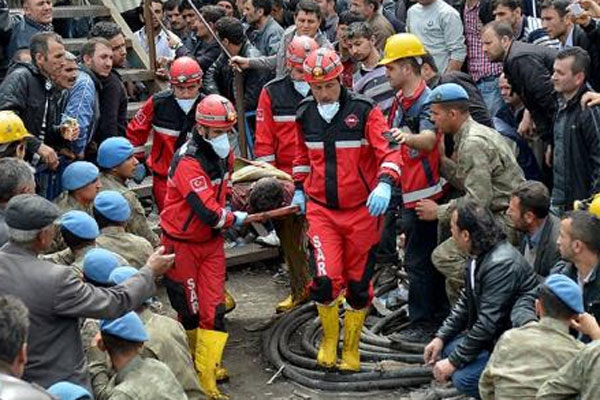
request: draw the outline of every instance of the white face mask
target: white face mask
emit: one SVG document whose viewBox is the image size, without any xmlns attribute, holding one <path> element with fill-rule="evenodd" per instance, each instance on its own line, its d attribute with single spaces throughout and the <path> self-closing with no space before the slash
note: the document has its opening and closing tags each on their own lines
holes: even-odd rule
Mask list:
<svg viewBox="0 0 600 400">
<path fill-rule="evenodd" d="M 192 99 L 176 99 L 177 102 L 180 107 L 184 112 L 186 114 L 190 113 L 189 112 L 192 108 L 196 100 L 196 98 Z"/>
<path fill-rule="evenodd" d="M 303 96 L 306 97 L 310 90 L 310 86 L 307 82 L 303 81 L 293 81 L 293 83 L 295 90 Z"/>
<path fill-rule="evenodd" d="M 227 133 L 224 133 L 213 139 L 208 140 L 212 147 L 214 151 L 221 159 L 225 159 L 228 155 L 230 151 L 230 145 Z"/>
<path fill-rule="evenodd" d="M 339 110 L 340 106 L 339 102 L 333 102 L 335 103 L 319 104 L 317 106 L 319 113 L 323 119 L 329 123 L 330 123 Z"/>
</svg>

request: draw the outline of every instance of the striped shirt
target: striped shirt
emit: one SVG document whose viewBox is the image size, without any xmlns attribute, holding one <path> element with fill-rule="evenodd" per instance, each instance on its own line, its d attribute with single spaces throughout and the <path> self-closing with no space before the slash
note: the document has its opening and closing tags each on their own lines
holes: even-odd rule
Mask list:
<svg viewBox="0 0 600 400">
<path fill-rule="evenodd" d="M 484 78 L 491 77 L 496 77 L 502 73 L 502 62 L 492 63 L 484 52 L 480 33 L 483 25 L 479 17 L 480 3 L 479 1 L 472 7 L 465 6 L 463 16 L 464 25 L 467 50 L 467 62 L 468 72 L 476 83 Z"/>
<path fill-rule="evenodd" d="M 387 117 L 394 100 L 395 93 L 389 82 L 385 72 L 385 66 L 378 66 L 371 70 L 366 69 L 363 65 L 360 65 L 355 72 L 354 77 L 353 90 L 357 93 L 369 97 L 378 104 L 383 114 Z"/>
<path fill-rule="evenodd" d="M 541 19 L 529 16 L 523 16 L 522 23 L 520 28 L 520 32 L 517 36 L 517 40 L 528 43 L 545 46 L 557 49 L 559 48 L 560 44 L 559 39 L 551 39 L 544 28 L 543 28 Z"/>
</svg>

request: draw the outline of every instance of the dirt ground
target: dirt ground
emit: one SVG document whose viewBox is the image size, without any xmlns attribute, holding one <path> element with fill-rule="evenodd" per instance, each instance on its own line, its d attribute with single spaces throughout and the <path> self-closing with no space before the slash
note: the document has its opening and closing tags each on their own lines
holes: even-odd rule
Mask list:
<svg viewBox="0 0 600 400">
<path fill-rule="evenodd" d="M 365 396 L 365 393 L 325 394 L 302 387 L 279 376 L 271 385 L 266 384 L 276 372 L 261 355 L 261 338 L 263 332 L 249 332 L 243 328 L 268 322 L 273 315 L 275 304 L 287 295 L 288 290 L 280 280 L 274 279 L 275 270 L 266 266 L 250 265 L 229 271 L 228 289 L 237 300 L 237 308 L 227 316 L 227 326 L 229 338 L 224 357 L 224 364 L 228 370 L 231 378 L 229 382 L 222 385 L 222 389 L 233 399 L 276 399 L 280 400 L 339 399 L 354 399 Z M 368 395 L 372 399 L 409 399 L 408 394 L 396 391 Z"/>
</svg>

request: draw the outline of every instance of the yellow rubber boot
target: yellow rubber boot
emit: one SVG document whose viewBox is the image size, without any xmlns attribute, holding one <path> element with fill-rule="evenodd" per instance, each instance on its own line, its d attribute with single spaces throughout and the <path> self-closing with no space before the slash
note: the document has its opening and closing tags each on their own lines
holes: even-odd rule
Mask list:
<svg viewBox="0 0 600 400">
<path fill-rule="evenodd" d="M 349 308 L 345 311 L 344 326 L 344 340 L 342 354 L 342 360 L 338 368 L 342 371 L 360 371 L 360 364 L 359 345 L 362 329 L 367 312 L 367 309 L 357 310 Z"/>
<path fill-rule="evenodd" d="M 295 300 L 291 294 L 284 300 L 277 304 L 276 309 L 276 313 L 282 313 L 290 311 L 294 309 L 300 305 L 305 303 L 309 298 L 308 291 L 303 296 Z"/>
<path fill-rule="evenodd" d="M 225 289 L 224 293 L 225 301 L 225 314 L 226 314 L 232 311 L 236 308 L 236 302 L 232 295 Z"/>
<path fill-rule="evenodd" d="M 198 329 L 196 352 L 195 360 L 196 368 L 199 373 L 200 384 L 208 400 L 227 400 L 228 397 L 220 392 L 217 386 L 216 375 L 217 369 L 220 364 L 225 346 L 228 337 L 227 333 L 212 330 Z"/>
<path fill-rule="evenodd" d="M 319 315 L 323 330 L 323 337 L 320 344 L 317 357 L 317 365 L 327 368 L 331 368 L 335 367 L 337 359 L 337 348 L 339 337 L 339 317 L 338 300 L 336 300 L 329 305 L 323 305 L 317 304 L 318 313 Z"/>
<path fill-rule="evenodd" d="M 197 333 L 198 329 L 192 330 L 186 330 L 188 341 L 189 348 L 193 358 L 195 358 L 196 352 L 197 337 Z M 219 365 L 216 371 L 216 379 L 219 383 L 219 381 L 224 381 L 229 379 L 229 377 L 226 369 Z"/>
</svg>

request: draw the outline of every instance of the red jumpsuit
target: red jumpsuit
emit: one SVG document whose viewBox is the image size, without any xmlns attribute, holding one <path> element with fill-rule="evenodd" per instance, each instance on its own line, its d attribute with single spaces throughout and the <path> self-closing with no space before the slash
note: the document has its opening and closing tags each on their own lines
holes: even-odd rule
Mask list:
<svg viewBox="0 0 600 400">
<path fill-rule="evenodd" d="M 153 140 L 151 152 L 146 162 L 153 175 L 153 195 L 158 208 L 159 212 L 164 208 L 164 201 L 167 190 L 167 178 L 168 170 L 175 152 L 187 139 L 187 135 L 193 128 L 195 124 L 195 111 L 197 103 L 202 99 L 200 95 L 195 104 L 187 115 L 178 104 L 171 89 L 156 94 L 147 100 L 127 126 L 127 137 L 135 148 L 137 159 L 144 159 L 145 145 L 151 135 Z"/>
<path fill-rule="evenodd" d="M 296 134 L 295 116 L 298 105 L 304 97 L 294 88 L 291 78 L 287 76 L 271 81 L 260 93 L 256 115 L 256 128 L 254 153 L 257 160 L 268 162 L 272 164 L 277 168 L 291 175 L 295 151 L 294 147 Z"/>
<path fill-rule="evenodd" d="M 223 316 L 225 311 L 224 294 L 226 263 L 221 230 L 232 225 L 235 220 L 234 215 L 224 207 L 230 187 L 229 177 L 233 164 L 232 152 L 226 160 L 218 158 L 209 144 L 195 132 L 192 138 L 175 155 L 169 174 L 164 208 L 160 215 L 160 221 L 163 232 L 163 244 L 166 248 L 175 250 L 175 267 L 165 275 L 165 284 L 170 300 L 186 330 L 198 328 L 212 330 L 224 330 Z"/>
<path fill-rule="evenodd" d="M 346 288 L 346 299 L 352 308 L 361 309 L 369 305 L 373 295 L 371 280 L 374 264 L 374 249 L 379 241 L 382 218 L 371 217 L 365 204 L 372 190 L 381 181 L 394 185 L 398 182 L 402 163 L 400 152 L 392 149 L 382 134 L 389 130 L 384 116 L 372 101 L 341 88 L 340 109 L 331 122 L 327 123 L 319 114 L 315 100 L 311 97 L 304 100 L 299 107 L 297 117 L 297 147 L 293 170 L 293 175 L 297 188 L 303 188 L 307 197 L 307 219 L 309 224 L 310 258 L 309 262 L 314 272 L 314 278 L 310 287 L 312 299 L 323 304 L 328 304 L 339 296 L 342 289 Z"/>
</svg>

